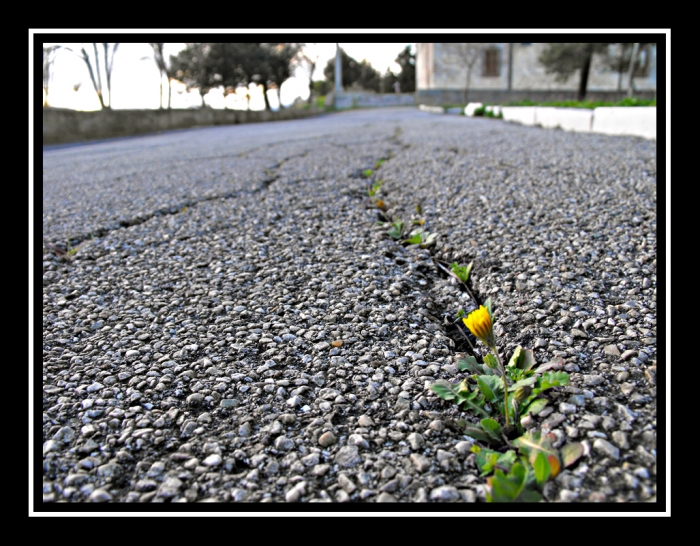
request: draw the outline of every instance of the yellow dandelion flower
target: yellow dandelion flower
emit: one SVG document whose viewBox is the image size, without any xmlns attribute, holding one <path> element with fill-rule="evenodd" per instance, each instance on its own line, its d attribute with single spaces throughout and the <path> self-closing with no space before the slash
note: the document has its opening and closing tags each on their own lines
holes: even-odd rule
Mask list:
<svg viewBox="0 0 700 546">
<path fill-rule="evenodd" d="M 482 304 L 479 308 L 471 312 L 467 317 L 462 319 L 467 328 L 490 349 L 495 350 L 496 343 L 493 332 L 491 316 L 486 308 Z"/>
</svg>

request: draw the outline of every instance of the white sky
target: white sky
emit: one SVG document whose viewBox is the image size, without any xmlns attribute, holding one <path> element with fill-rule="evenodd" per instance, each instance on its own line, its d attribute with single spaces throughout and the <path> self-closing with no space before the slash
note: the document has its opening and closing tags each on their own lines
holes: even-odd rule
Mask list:
<svg viewBox="0 0 700 546">
<path fill-rule="evenodd" d="M 149 44 L 145 43 L 120 43 L 114 58 L 112 77 L 112 107 L 116 109 L 157 109 L 160 102 L 160 76 L 154 60 L 153 51 Z M 85 63 L 76 55 L 64 49 L 56 54 L 52 67 L 49 85 L 49 102 L 50 106 L 82 110 L 98 110 L 100 106 Z M 415 49 L 415 44 L 399 43 L 340 43 L 340 47 L 349 55 L 358 61 L 366 60 L 383 75 L 388 68 L 398 74 L 400 68 L 394 61 L 407 44 Z M 308 99 L 308 76 L 303 68 L 297 68 L 293 77 L 282 85 L 282 102 L 287 106 L 297 98 Z M 313 76 L 314 80 L 324 79 L 323 70 L 329 60 L 335 58 L 336 43 L 309 43 L 307 47 L 307 54 L 314 59 L 318 55 L 317 68 Z M 189 93 L 182 86 L 174 84 L 170 103 L 173 108 L 185 108 L 202 104 L 196 91 Z M 230 95 L 225 99 L 221 90 L 213 90 L 204 98 L 209 105 L 216 108 L 223 108 L 225 100 L 228 108 L 245 108 L 245 100 L 242 95 Z M 265 109 L 261 90 L 252 89 L 250 109 Z M 185 43 L 165 43 L 166 58 L 185 48 Z M 79 54 L 82 43 L 60 43 Z M 275 92 L 268 95 L 273 109 L 278 105 Z M 164 107 L 167 103 L 167 83 L 164 79 Z M 92 55 L 92 44 L 85 43 L 86 50 Z M 46 42 L 46 46 L 56 44 Z"/>
</svg>

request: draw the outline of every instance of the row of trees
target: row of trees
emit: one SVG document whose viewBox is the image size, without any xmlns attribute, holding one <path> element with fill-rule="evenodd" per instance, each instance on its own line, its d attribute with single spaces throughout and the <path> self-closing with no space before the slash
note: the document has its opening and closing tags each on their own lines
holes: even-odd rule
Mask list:
<svg viewBox="0 0 700 546">
<path fill-rule="evenodd" d="M 318 57 L 312 57 L 300 43 L 187 43 L 185 48 L 176 55 L 166 56 L 163 43 L 150 43 L 156 65 L 161 75 L 161 109 L 164 103 L 170 108 L 171 96 L 171 85 L 167 85 L 167 101 L 164 95 L 163 82 L 179 81 L 185 84 L 188 90 L 197 89 L 204 107 L 204 96 L 213 88 L 224 88 L 224 94 L 235 93 L 237 88 L 254 84 L 262 86 L 266 109 L 271 109 L 267 91 L 274 90 L 279 94 L 282 85 L 292 74 L 296 67 L 303 67 L 309 79 L 310 103 L 312 94 L 323 94 L 333 86 L 335 65 L 334 60 L 329 61 L 324 71 L 327 80 L 321 84 L 312 80 L 318 63 Z M 48 86 L 53 63 L 57 52 L 64 49 L 79 57 L 85 64 L 101 106 L 107 109 L 111 107 L 111 78 L 114 59 L 119 43 L 94 43 L 82 46 L 79 51 L 66 47 L 57 46 L 43 47 L 43 84 L 45 95 L 44 106 L 48 105 Z M 401 71 L 397 76 L 389 70 L 382 76 L 366 61 L 359 62 L 342 52 L 342 82 L 344 87 L 371 90 L 378 92 L 394 92 L 397 81 L 402 92 L 413 92 L 415 88 L 415 58 L 408 45 L 395 60 L 401 67 Z"/>
<path fill-rule="evenodd" d="M 204 95 L 214 88 L 223 87 L 225 94 L 234 93 L 238 87 L 245 87 L 252 83 L 262 86 L 266 109 L 271 110 L 267 92 L 273 88 L 279 94 L 281 86 L 291 75 L 294 67 L 300 56 L 302 44 L 294 43 L 187 43 L 185 49 L 170 58 L 170 72 L 174 78 L 184 83 L 188 89 L 197 89 L 204 106 Z"/>
<path fill-rule="evenodd" d="M 171 92 L 170 81 L 179 80 L 190 89 L 198 89 L 204 106 L 204 95 L 213 88 L 223 87 L 225 94 L 235 92 L 236 88 L 254 83 L 263 87 L 266 109 L 271 109 L 267 93 L 271 89 L 276 89 L 278 93 L 282 83 L 290 77 L 295 61 L 298 62 L 302 44 L 276 43 L 187 43 L 185 49 L 174 56 L 167 58 L 164 52 L 165 43 L 150 43 L 156 65 L 161 75 L 161 109 L 164 102 L 162 81 L 167 79 L 167 108 L 170 108 Z M 83 45 L 79 51 L 56 45 L 43 48 L 43 73 L 44 105 L 48 106 L 48 87 L 55 57 L 60 50 L 65 50 L 79 57 L 85 64 L 102 108 L 111 109 L 111 78 L 114 59 L 119 43 L 94 43 L 87 46 Z"/>
<path fill-rule="evenodd" d="M 341 85 L 346 89 L 368 90 L 383 93 L 393 92 L 397 89 L 396 85 L 398 82 L 398 89 L 402 92 L 410 93 L 415 91 L 415 54 L 411 52 L 411 47 L 407 45 L 398 55 L 395 62 L 402 68 L 398 76 L 388 69 L 383 76 L 365 60 L 359 62 L 348 55 L 341 48 Z M 326 85 L 318 86 L 328 90 L 332 89 L 335 79 L 335 59 L 330 59 L 324 69 L 324 73 Z"/>
</svg>

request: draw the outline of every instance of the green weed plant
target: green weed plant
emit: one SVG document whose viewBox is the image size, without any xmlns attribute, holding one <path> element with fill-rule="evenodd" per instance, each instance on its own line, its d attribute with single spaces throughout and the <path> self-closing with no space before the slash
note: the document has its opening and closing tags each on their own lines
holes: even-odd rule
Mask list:
<svg viewBox="0 0 700 546">
<path fill-rule="evenodd" d="M 472 449 L 477 455 L 476 462 L 483 476 L 488 476 L 486 494 L 487 502 L 535 502 L 541 500 L 541 490 L 547 480 L 556 476 L 561 468 L 573 464 L 583 453 L 583 446 L 577 443 L 569 444 L 558 450 L 553 447 L 554 435 L 524 430 L 521 421 L 523 416 L 540 413 L 549 401 L 542 395 L 551 388 L 568 385 L 569 377 L 566 372 L 552 371 L 550 362 L 537 367 L 533 351 L 517 346 L 505 367 L 498 353 L 492 326 L 492 307 L 490 298 L 485 304 L 465 317 L 463 312 L 458 315 L 471 332 L 490 349 L 480 364 L 472 355 L 460 355 L 457 359 L 457 370 L 468 373 L 466 378 L 452 382 L 438 380 L 429 387 L 440 397 L 456 404 L 462 410 L 476 415 L 474 422 L 461 419 L 457 421 L 464 433 L 476 442 Z"/>
</svg>

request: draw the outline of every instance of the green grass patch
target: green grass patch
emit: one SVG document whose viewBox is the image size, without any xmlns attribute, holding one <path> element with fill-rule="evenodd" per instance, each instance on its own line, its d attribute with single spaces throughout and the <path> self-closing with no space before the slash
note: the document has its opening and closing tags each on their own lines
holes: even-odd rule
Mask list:
<svg viewBox="0 0 700 546">
<path fill-rule="evenodd" d="M 574 100 L 560 101 L 548 101 L 540 102 L 528 100 L 514 101 L 504 104 L 507 106 L 543 106 L 593 109 L 599 107 L 622 106 L 656 106 L 656 99 L 644 99 L 631 97 L 627 97 L 619 101 L 578 101 Z"/>
</svg>

